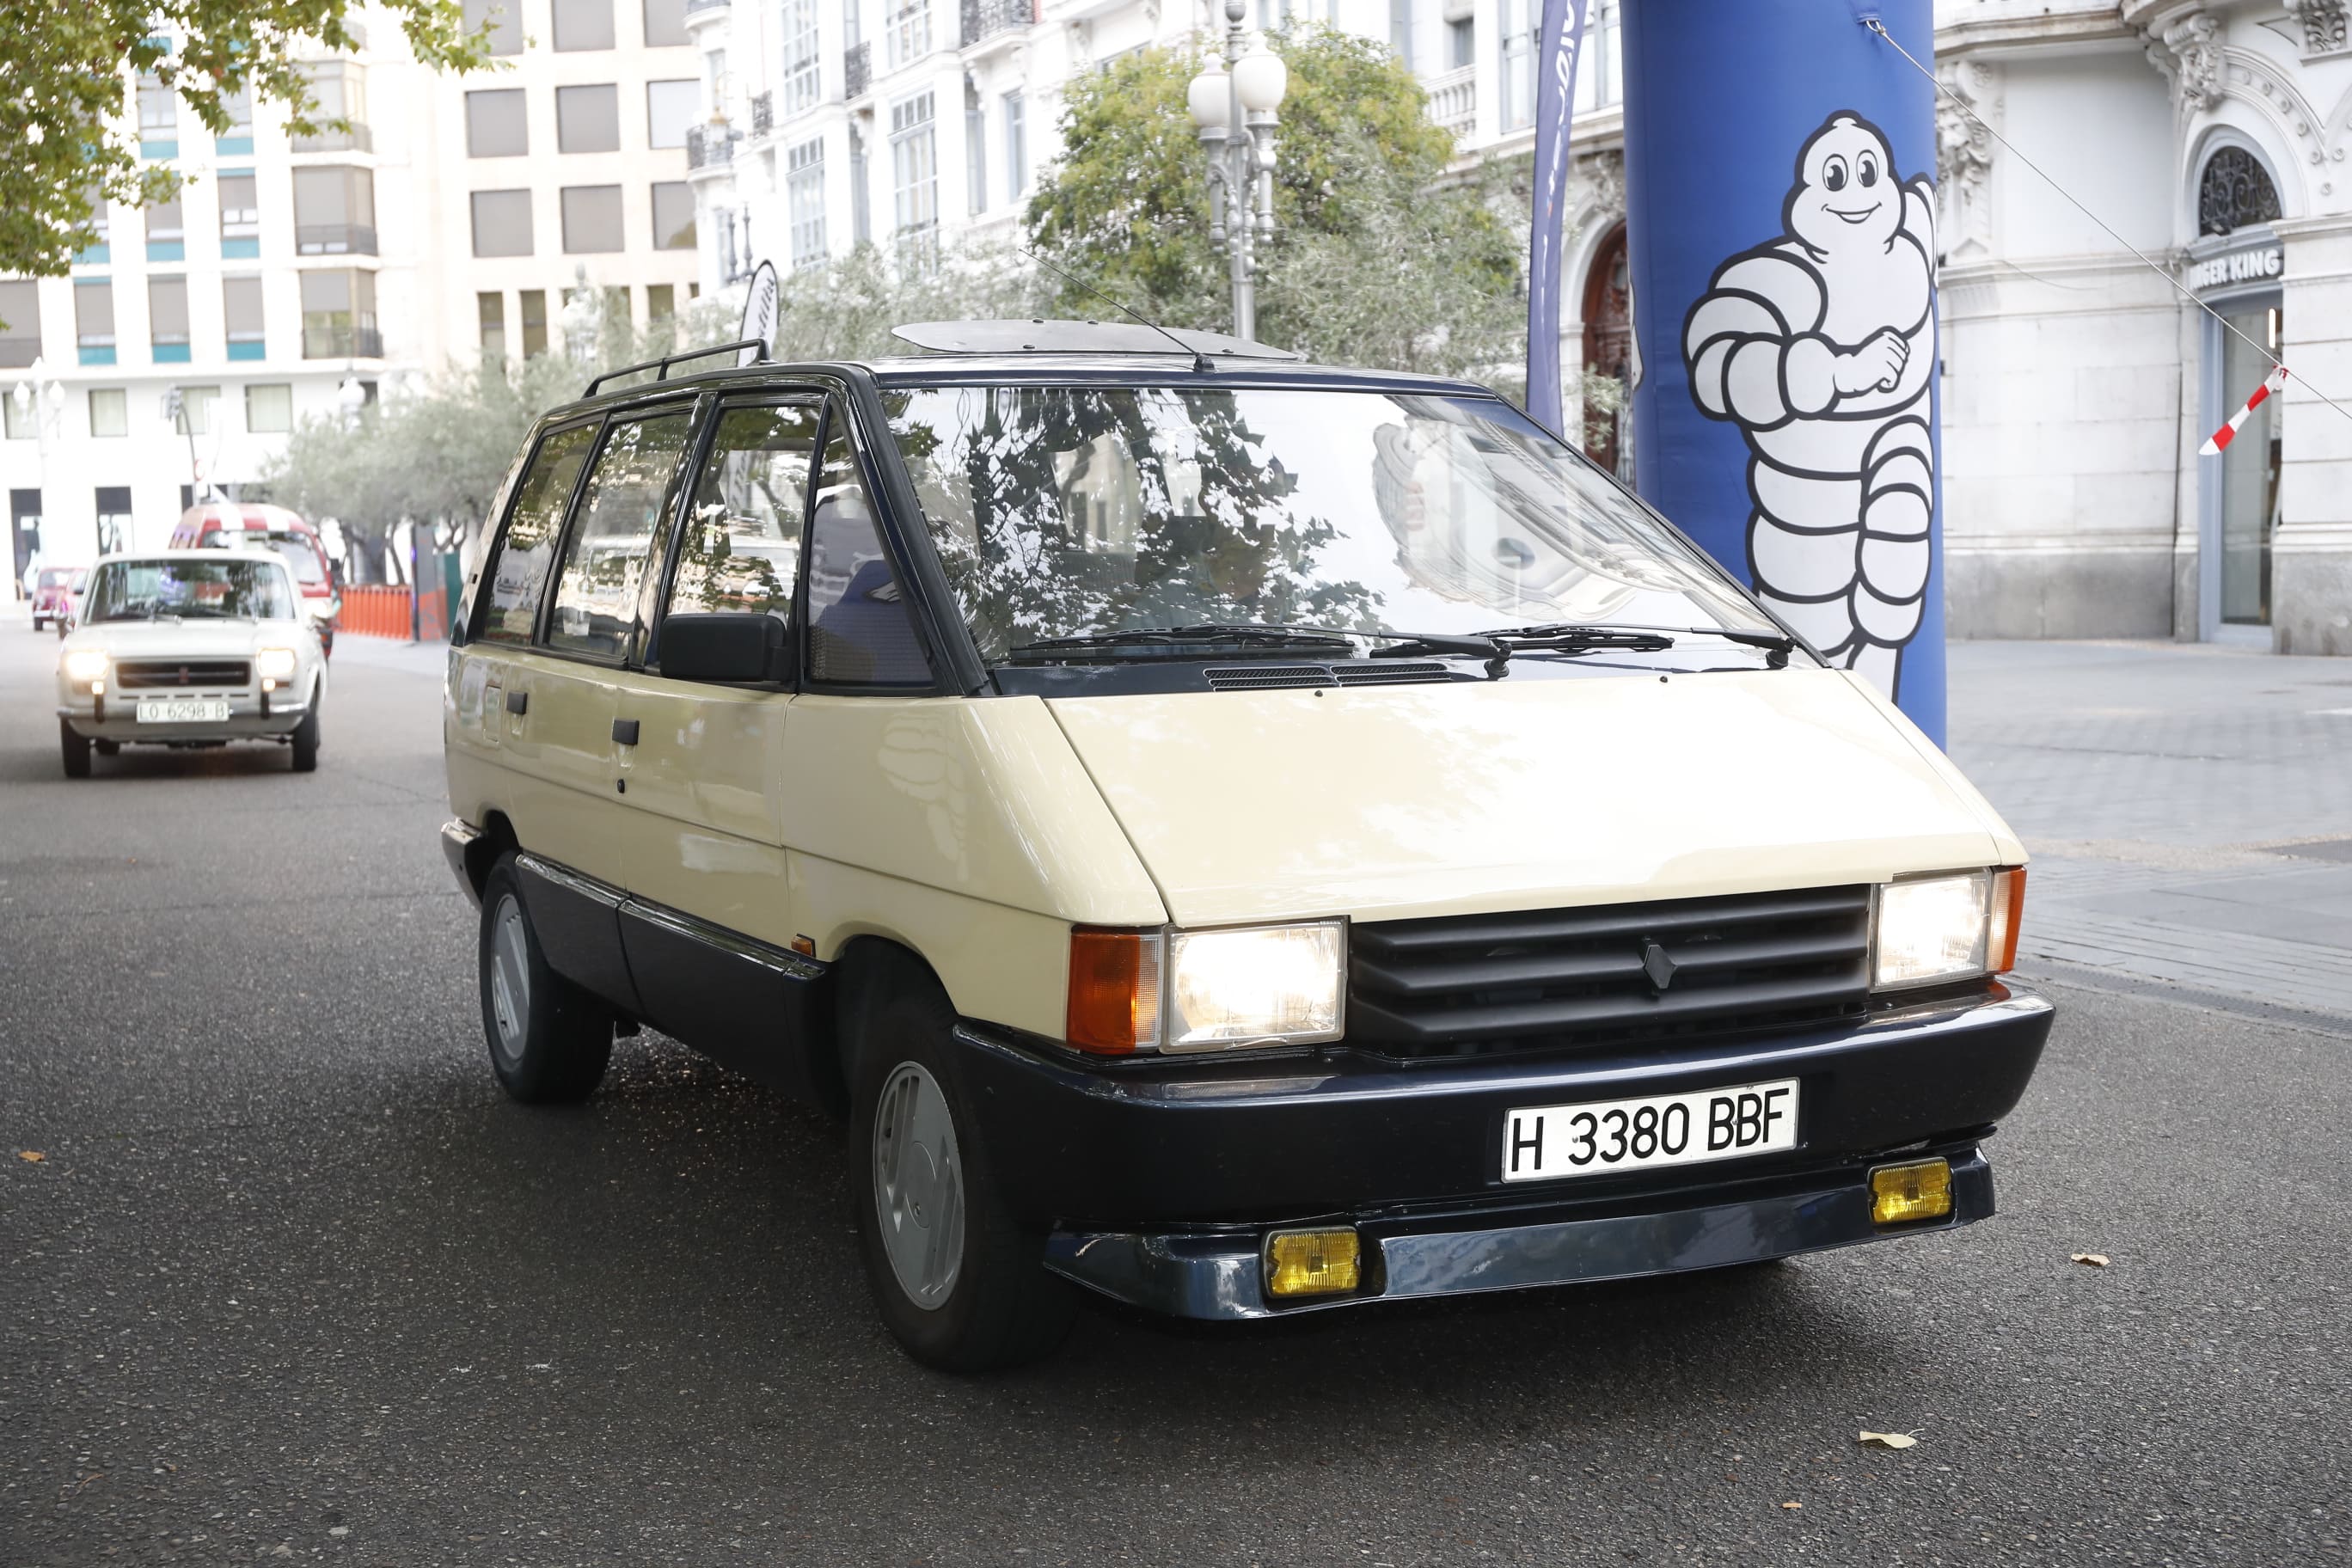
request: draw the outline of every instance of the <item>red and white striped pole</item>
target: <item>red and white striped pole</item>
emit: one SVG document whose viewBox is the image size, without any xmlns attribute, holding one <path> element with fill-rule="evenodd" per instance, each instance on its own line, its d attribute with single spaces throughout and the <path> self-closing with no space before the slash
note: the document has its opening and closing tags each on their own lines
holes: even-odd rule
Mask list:
<svg viewBox="0 0 2352 1568">
<path fill-rule="evenodd" d="M 2284 363 L 2275 367 L 2224 426 L 2215 432 L 2200 448 L 2200 456 L 2209 457 L 2218 456 L 2228 447 L 2252 412 L 2271 396 L 2281 390 L 2289 373 Z"/>
</svg>

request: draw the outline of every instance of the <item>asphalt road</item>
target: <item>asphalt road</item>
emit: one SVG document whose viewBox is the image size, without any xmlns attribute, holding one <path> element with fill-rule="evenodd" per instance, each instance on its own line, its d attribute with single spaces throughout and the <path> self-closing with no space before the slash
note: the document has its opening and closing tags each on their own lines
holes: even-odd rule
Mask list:
<svg viewBox="0 0 2352 1568">
<path fill-rule="evenodd" d="M 426 674 L 339 656 L 320 773 L 293 777 L 280 751 L 102 759 L 88 783 L 60 777 L 47 684 L 56 644 L 5 623 L 0 641 L 0 1565 L 313 1560 L 350 1563 L 1412 1563 L 1654 1562 L 2316 1563 L 2352 1558 L 2352 1223 L 2347 1223 L 2352 1037 L 2098 990 L 2073 988 L 2030 1100 L 1991 1148 L 2005 1212 L 1971 1230 L 1723 1276 L 1353 1312 L 1214 1331 L 1089 1310 L 1058 1360 L 993 1381 L 941 1378 L 904 1360 L 870 1313 L 855 1258 L 840 1131 L 660 1041 L 625 1041 L 604 1091 L 581 1110 L 536 1112 L 504 1102 L 485 1065 L 473 980 L 474 919 L 438 858 L 437 684 Z M 1859 1427 L 1918 1433 L 1907 1452 L 1859 1449 Z"/>
</svg>

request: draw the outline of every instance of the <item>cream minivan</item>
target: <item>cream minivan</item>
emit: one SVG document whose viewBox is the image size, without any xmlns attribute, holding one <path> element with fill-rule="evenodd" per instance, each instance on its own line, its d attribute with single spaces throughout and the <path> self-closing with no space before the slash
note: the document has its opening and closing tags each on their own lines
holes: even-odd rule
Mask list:
<svg viewBox="0 0 2352 1568">
<path fill-rule="evenodd" d="M 1007 1365 L 1055 1344 L 1080 1288 L 1182 1317 L 1244 1320 L 1349 1304 L 1715 1268 L 1963 1226 L 1994 1212 L 1984 1141 L 2022 1096 L 2051 1026 L 2050 1005 L 2010 982 L 2024 886 L 2022 846 L 1938 750 L 1856 674 L 1826 665 L 1643 503 L 1491 392 L 1458 382 L 1310 366 L 1233 339 L 1072 322 L 964 323 L 902 329 L 924 354 L 863 363 L 648 364 L 540 422 L 500 494 L 449 652 L 445 707 L 452 867 L 480 908 L 479 993 L 493 1070 L 518 1100 L 575 1101 L 596 1089 L 615 1035 L 646 1025 L 850 1118 L 863 1251 L 881 1315 L 918 1359 L 960 1370 Z"/>
</svg>

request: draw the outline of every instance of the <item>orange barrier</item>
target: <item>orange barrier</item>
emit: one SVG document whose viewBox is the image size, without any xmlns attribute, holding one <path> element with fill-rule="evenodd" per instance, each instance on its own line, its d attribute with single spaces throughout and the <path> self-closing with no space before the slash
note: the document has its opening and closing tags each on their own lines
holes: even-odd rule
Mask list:
<svg viewBox="0 0 2352 1568">
<path fill-rule="evenodd" d="M 339 631 L 351 634 L 411 639 L 413 632 L 411 589 L 405 586 L 370 585 L 344 587 L 341 592 L 341 607 L 334 626 Z"/>
</svg>

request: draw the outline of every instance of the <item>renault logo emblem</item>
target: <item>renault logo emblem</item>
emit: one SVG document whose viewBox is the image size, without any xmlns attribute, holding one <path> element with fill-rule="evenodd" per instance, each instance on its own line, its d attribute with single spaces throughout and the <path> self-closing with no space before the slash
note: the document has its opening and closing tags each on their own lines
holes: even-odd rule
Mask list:
<svg viewBox="0 0 2352 1568">
<path fill-rule="evenodd" d="M 1661 944 L 1654 939 L 1645 939 L 1642 957 L 1642 965 L 1655 993 L 1664 994 L 1671 984 L 1676 966 Z"/>
</svg>

